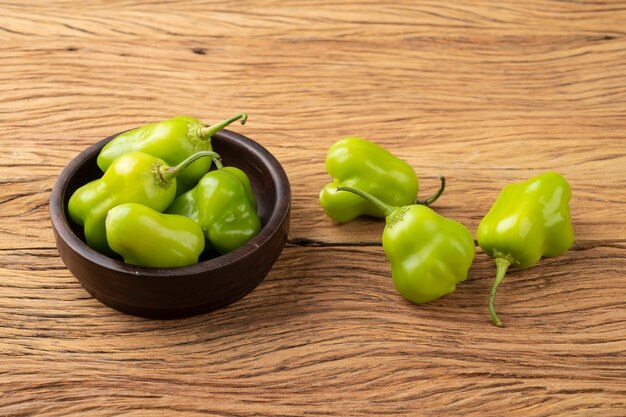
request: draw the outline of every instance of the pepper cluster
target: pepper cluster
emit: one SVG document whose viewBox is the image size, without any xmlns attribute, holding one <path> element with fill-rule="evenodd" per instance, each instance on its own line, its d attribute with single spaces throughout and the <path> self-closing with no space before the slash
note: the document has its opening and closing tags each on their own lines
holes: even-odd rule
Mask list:
<svg viewBox="0 0 626 417">
<path fill-rule="evenodd" d="M 441 195 L 445 187 L 445 179 L 441 176 L 441 187 L 435 195 L 423 201 L 417 200 L 418 179 L 410 166 L 378 145 L 359 138 L 345 138 L 330 146 L 326 160 L 326 170 L 334 179 L 320 191 L 320 203 L 328 216 L 341 224 L 362 215 L 385 217 L 386 223 L 382 238 L 383 249 L 391 265 L 393 282 L 400 295 L 417 304 L 430 302 L 454 291 L 458 283 L 467 279 L 469 270 L 475 256 L 475 244 L 471 232 L 461 224 L 438 214 L 428 207 Z M 571 195 L 569 184 L 561 175 L 549 171 L 522 183 L 512 184 L 504 188 L 494 205 L 480 223 L 477 232 L 477 240 L 483 251 L 496 260 L 497 275 L 490 293 L 488 305 L 493 324 L 503 326 L 493 306 L 496 290 L 510 265 L 525 269 L 536 264 L 543 257 L 559 256 L 573 245 L 574 238 L 568 203 Z"/>
<path fill-rule="evenodd" d="M 211 248 L 222 255 L 243 245 L 261 230 L 261 222 L 257 212 L 257 203 L 246 174 L 234 166 L 223 167 L 220 156 L 212 150 L 211 138 L 217 132 L 237 120 L 244 124 L 248 116 L 244 112 L 210 127 L 193 117 L 181 116 L 141 127 L 121 134 L 106 145 L 98 156 L 97 163 L 103 172 L 103 176 L 77 189 L 70 198 L 67 208 L 71 219 L 84 229 L 85 240 L 90 247 L 106 255 L 120 255 L 126 263 L 151 267 L 174 267 L 195 264 L 205 249 Z M 214 163 L 216 169 L 209 171 Z"/>
</svg>

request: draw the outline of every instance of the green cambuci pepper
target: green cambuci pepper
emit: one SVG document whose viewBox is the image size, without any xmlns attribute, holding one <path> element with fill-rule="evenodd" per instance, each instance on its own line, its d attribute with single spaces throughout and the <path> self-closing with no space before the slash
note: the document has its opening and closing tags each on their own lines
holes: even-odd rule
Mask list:
<svg viewBox="0 0 626 417">
<path fill-rule="evenodd" d="M 144 205 L 135 203 L 125 203 L 117 206 L 108 211 L 105 223 L 107 240 L 112 250 L 123 257 L 125 263 L 149 267 L 175 267 L 196 264 L 200 255 L 204 249 L 205 239 L 200 226 L 194 221 L 184 216 L 169 214 L 164 214 Z"/>
<path fill-rule="evenodd" d="M 342 186 L 354 187 L 366 192 L 392 206 L 403 206 L 416 203 L 418 189 L 418 179 L 412 167 L 404 161 L 398 158 L 382 147 L 366 140 L 354 137 L 349 137 L 338 141 L 329 148 L 325 162 L 327 172 L 333 177 L 333 181 L 322 188 L 319 197 L 320 202 L 324 210 L 329 217 L 339 223 L 344 223 L 362 215 L 367 215 L 377 217 L 385 217 L 385 213 L 377 206 L 356 194 L 337 192 L 337 187 Z M 435 202 L 443 192 L 445 187 L 445 181 L 444 177 L 440 177 L 441 185 L 437 193 L 420 204 L 429 205 Z"/>
<path fill-rule="evenodd" d="M 164 211 L 172 202 L 176 195 L 176 177 L 199 158 L 208 156 L 218 161 L 219 155 L 211 151 L 201 151 L 192 155 L 176 166 L 170 167 L 162 160 L 142 152 L 133 152 L 127 153 L 116 159 L 100 179 L 89 182 L 75 191 L 69 199 L 68 210 L 71 219 L 77 224 L 84 227 L 84 232 L 87 244 L 91 247 L 105 254 L 113 254 L 106 240 L 105 220 L 107 212 L 115 206 L 126 203 L 140 203 L 158 211 Z"/>
<path fill-rule="evenodd" d="M 190 218 L 198 222 L 199 218 L 198 193 L 198 187 L 194 187 L 193 189 L 187 191 L 176 198 L 166 211 L 168 213 L 176 213 Z M 241 169 L 231 166 L 222 166 L 218 161 L 216 164 L 219 168 L 221 170 L 229 173 L 239 180 L 244 188 L 244 192 L 251 207 L 256 213 L 257 207 L 257 201 L 252 191 L 250 181 L 247 175 Z"/>
<path fill-rule="evenodd" d="M 382 238 L 383 249 L 391 265 L 393 282 L 399 293 L 409 300 L 417 304 L 430 302 L 454 291 L 458 283 L 466 279 L 475 255 L 475 245 L 472 235 L 466 227 L 457 222 L 439 215 L 431 209 L 423 205 L 415 204 L 398 207 L 391 206 L 370 194 L 354 188 L 341 186 L 337 188 L 338 192 L 347 191 L 358 195 L 377 207 L 386 217 L 386 224 Z"/>
<path fill-rule="evenodd" d="M 214 134 L 235 121 L 240 119 L 242 124 L 246 124 L 247 113 L 241 113 L 207 128 L 199 119 L 187 116 L 178 116 L 161 122 L 150 124 L 122 133 L 109 142 L 102 150 L 97 159 L 97 164 L 104 173 L 115 160 L 124 154 L 133 151 L 140 151 L 162 159 L 171 166 L 178 164 L 191 155 L 199 151 L 212 150 L 212 144 L 211 139 Z M 196 161 L 181 174 L 178 179 L 178 194 L 192 188 L 203 175 L 211 168 L 211 157 L 205 157 Z"/>
<path fill-rule="evenodd" d="M 562 176 L 554 172 L 547 172 L 523 182 L 511 184 L 503 188 L 497 200 L 480 223 L 477 230 L 477 240 L 483 251 L 496 260 L 497 274 L 489 296 L 489 309 L 493 323 L 498 326 L 503 326 L 495 311 L 494 305 L 495 293 L 509 266 L 517 267 L 522 269 L 532 267 L 543 257 L 553 257 L 562 254 L 573 245 L 574 237 L 568 203 L 571 196 L 570 186 Z"/>
<path fill-rule="evenodd" d="M 245 244 L 261 230 L 261 222 L 257 212 L 257 201 L 252 192 L 249 179 L 245 173 L 236 167 L 223 167 L 220 162 L 216 160 L 217 169 L 204 175 L 195 187 L 176 198 L 166 212 L 186 216 L 198 222 L 202 229 L 207 240 L 207 245 L 216 249 L 218 253 L 225 254 Z"/>
</svg>

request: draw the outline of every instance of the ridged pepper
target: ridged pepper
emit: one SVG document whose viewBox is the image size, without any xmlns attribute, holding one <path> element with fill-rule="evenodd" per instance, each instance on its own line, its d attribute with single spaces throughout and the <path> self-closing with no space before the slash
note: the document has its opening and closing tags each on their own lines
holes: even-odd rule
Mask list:
<svg viewBox="0 0 626 417">
<path fill-rule="evenodd" d="M 199 151 L 212 150 L 211 138 L 217 132 L 240 118 L 243 125 L 248 118 L 246 113 L 241 113 L 228 119 L 208 127 L 198 119 L 187 116 L 179 116 L 160 122 L 146 125 L 121 134 L 109 142 L 102 150 L 97 159 L 97 164 L 104 173 L 114 161 L 123 154 L 133 151 L 140 151 L 162 159 L 171 166 L 178 164 L 191 155 Z M 211 168 L 211 158 L 205 157 L 196 161 L 178 177 L 178 194 L 192 188 L 203 175 Z"/>
<path fill-rule="evenodd" d="M 472 235 L 466 227 L 457 222 L 439 215 L 431 209 L 423 205 L 414 204 L 406 206 L 394 207 L 367 193 L 355 188 L 339 186 L 338 192 L 349 191 L 364 198 L 379 209 L 386 217 L 386 224 L 382 238 L 383 249 L 391 265 L 393 282 L 399 293 L 409 300 L 417 304 L 430 302 L 454 291 L 458 283 L 465 280 L 475 255 L 475 245 Z"/>
<path fill-rule="evenodd" d="M 196 264 L 200 255 L 204 249 L 205 239 L 200 226 L 194 221 L 184 216 L 169 214 L 164 214 L 144 205 L 135 203 L 128 203 L 119 205 L 109 210 L 105 222 L 107 240 L 112 250 L 123 257 L 125 263 L 149 267 L 175 267 Z"/>
<path fill-rule="evenodd" d="M 241 246 L 247 242 L 261 230 L 261 221 L 256 211 L 257 207 L 257 201 L 252 192 L 249 179 L 245 173 L 236 167 L 223 167 L 221 163 L 216 160 L 216 170 L 211 171 L 203 176 L 195 187 L 176 198 L 166 212 L 186 216 L 198 222 L 203 230 L 208 245 L 214 248 L 221 254 L 225 254 Z"/>
<path fill-rule="evenodd" d="M 379 145 L 357 137 L 348 137 L 338 141 L 329 148 L 325 163 L 327 171 L 334 180 L 322 188 L 319 197 L 320 203 L 328 216 L 339 223 L 344 223 L 362 215 L 367 215 L 377 217 L 385 217 L 384 212 L 374 204 L 355 194 L 337 192 L 337 187 L 342 186 L 354 187 L 366 192 L 392 206 L 403 206 L 416 203 L 418 189 L 418 179 L 412 167 Z M 420 204 L 429 205 L 435 202 L 443 192 L 446 180 L 440 176 L 441 186 L 437 193 Z"/>
<path fill-rule="evenodd" d="M 489 297 L 489 310 L 493 323 L 498 326 L 503 326 L 495 311 L 494 304 L 496 290 L 504 277 L 509 266 L 514 266 L 522 269 L 534 266 L 541 258 L 558 256 L 568 250 L 575 242 L 568 203 L 571 196 L 570 186 L 562 176 L 554 172 L 547 172 L 523 182 L 511 184 L 504 187 L 496 201 L 479 225 L 477 231 L 477 240 L 483 251 L 496 260 L 497 272 Z"/>
<path fill-rule="evenodd" d="M 211 151 L 201 151 L 192 155 L 179 164 L 173 167 L 168 166 L 163 160 L 142 152 L 133 152 L 127 153 L 116 159 L 101 178 L 88 183 L 76 190 L 70 198 L 68 205 L 68 211 L 72 220 L 79 225 L 84 227 L 86 241 L 89 246 L 105 254 L 112 254 L 106 238 L 105 221 L 107 212 L 115 206 L 126 203 L 140 203 L 158 211 L 164 211 L 174 200 L 176 193 L 176 177 L 198 158 L 209 156 L 218 160 L 219 155 Z"/>
</svg>

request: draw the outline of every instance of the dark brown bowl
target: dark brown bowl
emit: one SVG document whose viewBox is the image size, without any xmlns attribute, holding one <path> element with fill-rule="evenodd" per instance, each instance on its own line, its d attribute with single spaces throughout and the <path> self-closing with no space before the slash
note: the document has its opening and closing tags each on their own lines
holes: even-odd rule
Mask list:
<svg viewBox="0 0 626 417">
<path fill-rule="evenodd" d="M 97 156 L 104 145 L 117 135 L 111 136 L 88 148 L 71 161 L 60 175 L 51 193 L 50 208 L 52 225 L 59 253 L 66 266 L 88 292 L 107 305 L 125 313 L 152 318 L 170 318 L 207 312 L 227 305 L 243 297 L 261 283 L 284 248 L 288 236 L 291 195 L 288 179 L 281 165 L 270 152 L 252 140 L 234 132 L 223 130 L 213 137 L 213 147 L 221 156 L 225 165 L 236 166 L 248 174 L 255 195 L 258 201 L 258 210 L 263 226 L 260 233 L 243 246 L 227 254 L 202 261 L 195 265 L 175 268 L 152 268 L 133 266 L 99 253 L 85 244 L 81 228 L 68 219 L 67 205 L 70 197 L 77 188 L 103 175 L 96 164 Z"/>
</svg>

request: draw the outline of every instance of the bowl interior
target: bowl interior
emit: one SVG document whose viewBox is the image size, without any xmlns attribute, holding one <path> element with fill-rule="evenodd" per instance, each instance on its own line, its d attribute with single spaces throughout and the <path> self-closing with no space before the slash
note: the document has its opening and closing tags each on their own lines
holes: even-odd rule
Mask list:
<svg viewBox="0 0 626 417">
<path fill-rule="evenodd" d="M 209 270 L 214 262 L 216 267 L 233 261 L 260 246 L 270 235 L 273 229 L 277 229 L 288 213 L 290 202 L 290 192 L 287 177 L 277 160 L 264 148 L 255 142 L 233 132 L 224 130 L 214 135 L 212 143 L 215 151 L 219 153 L 225 166 L 234 166 L 245 172 L 250 179 L 252 190 L 257 200 L 259 214 L 262 224 L 262 231 L 246 244 L 232 252 L 221 256 L 215 252 L 207 251 L 202 254 L 199 264 L 188 267 L 168 268 L 145 268 L 126 264 L 120 259 L 114 259 L 99 253 L 86 245 L 82 228 L 71 221 L 67 210 L 69 198 L 81 186 L 103 176 L 96 162 L 100 150 L 117 135 L 111 136 L 87 149 L 74 160 L 61 175 L 62 188 L 59 196 L 62 202 L 62 211 L 65 225 L 75 237 L 74 245 L 83 245 L 79 249 L 92 259 L 103 262 L 118 269 L 131 269 L 135 272 L 150 274 L 166 269 L 171 273 L 178 270 L 184 273 L 186 269 L 201 266 Z M 54 204 L 54 190 L 50 205 Z"/>
</svg>

